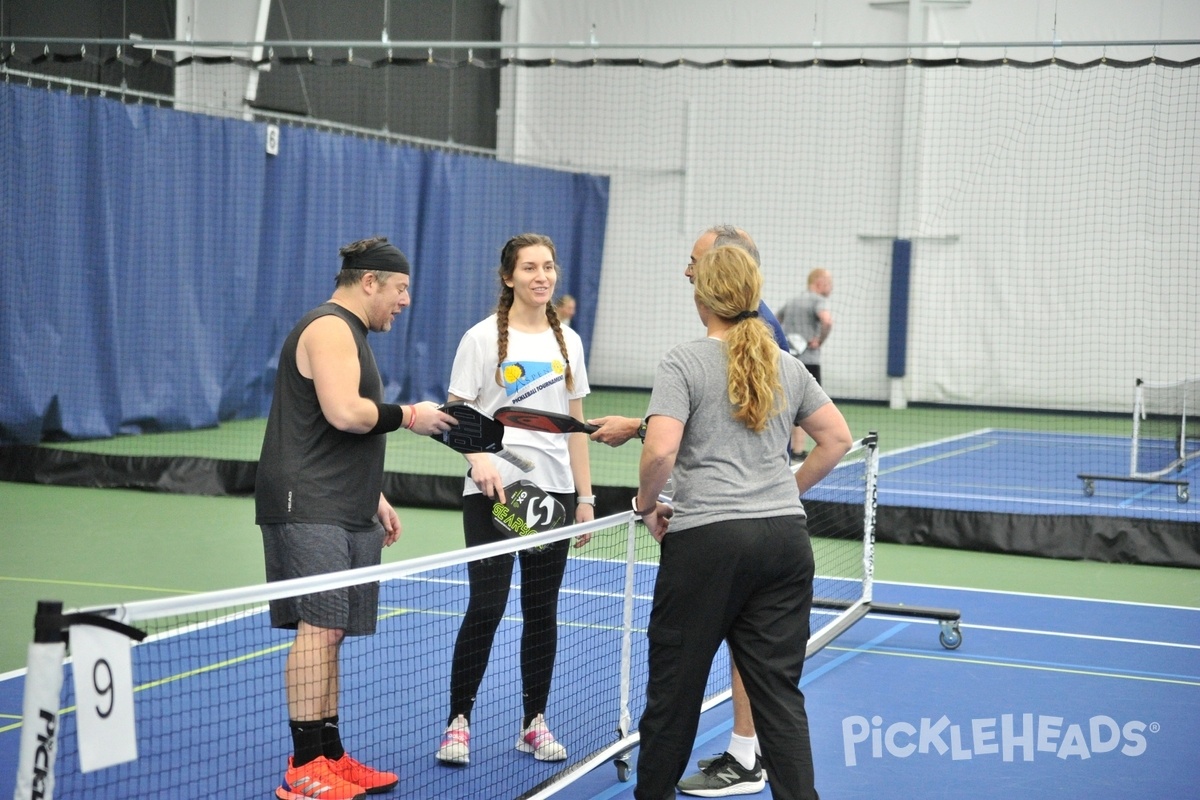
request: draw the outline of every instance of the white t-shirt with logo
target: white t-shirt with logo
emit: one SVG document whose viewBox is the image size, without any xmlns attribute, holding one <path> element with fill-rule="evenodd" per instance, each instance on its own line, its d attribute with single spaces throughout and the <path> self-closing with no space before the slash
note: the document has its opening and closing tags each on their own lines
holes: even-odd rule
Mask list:
<svg viewBox="0 0 1200 800">
<path fill-rule="evenodd" d="M 497 318 L 495 313 L 470 328 L 460 341 L 451 372 L 449 393 L 467 400 L 490 417 L 499 408 L 509 405 L 569 415 L 571 400 L 583 398 L 589 391 L 582 341 L 577 333 L 564 325 L 561 329 L 573 375 L 573 390 L 568 392 L 565 381 L 565 362 L 552 329 L 532 335 L 509 328 L 507 353 L 499 373 L 502 384 L 497 382 L 498 343 Z M 526 474 L 502 458 L 491 457 L 506 485 L 523 477 L 547 491 L 569 493 L 574 491 L 566 434 L 505 428 L 504 447 L 529 459 L 536 467 Z M 468 476 L 464 483 L 464 494 L 478 494 L 478 488 Z"/>
</svg>

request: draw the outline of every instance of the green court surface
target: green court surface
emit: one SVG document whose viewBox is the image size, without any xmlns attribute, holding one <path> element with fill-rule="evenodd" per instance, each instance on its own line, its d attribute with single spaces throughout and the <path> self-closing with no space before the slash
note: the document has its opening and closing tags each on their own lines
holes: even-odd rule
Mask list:
<svg viewBox="0 0 1200 800">
<path fill-rule="evenodd" d="M 260 535 L 253 521 L 253 499 L 245 498 L 181 496 L 122 490 L 71 488 L 0 482 L 0 507 L 3 511 L 3 536 L 0 549 L 0 673 L 23 667 L 37 600 L 58 599 L 70 607 L 106 604 L 262 583 L 263 569 Z M 1200 607 L 1200 570 L 1077 562 L 898 545 L 879 544 L 876 553 L 876 579 L 881 580 Z M 393 561 L 462 547 L 459 512 L 398 508 L 405 528 L 400 542 L 385 552 L 385 560 Z"/>
</svg>

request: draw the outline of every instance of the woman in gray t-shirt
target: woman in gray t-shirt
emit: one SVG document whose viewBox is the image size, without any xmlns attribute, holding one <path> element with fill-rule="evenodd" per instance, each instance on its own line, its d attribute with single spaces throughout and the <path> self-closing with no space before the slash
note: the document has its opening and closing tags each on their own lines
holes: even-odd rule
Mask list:
<svg viewBox="0 0 1200 800">
<path fill-rule="evenodd" d="M 649 627 L 649 676 L 646 708 L 639 725 L 641 744 L 635 797 L 644 800 L 671 798 L 690 757 L 712 657 L 725 639 L 747 689 L 760 737 L 764 763 L 776 798 L 816 798 L 807 719 L 799 685 L 809 630 L 814 562 L 799 496 L 831 471 L 851 445 L 851 435 L 841 414 L 800 363 L 782 353 L 757 315 L 762 283 L 761 272 L 743 249 L 727 245 L 712 250 L 695 265 L 695 303 L 708 337 L 674 347 L 658 366 L 651 399 L 635 507 L 662 548 Z M 817 444 L 794 476 L 789 468 L 786 449 L 794 426 L 802 427 Z M 673 509 L 654 500 L 670 476 L 676 486 Z"/>
</svg>

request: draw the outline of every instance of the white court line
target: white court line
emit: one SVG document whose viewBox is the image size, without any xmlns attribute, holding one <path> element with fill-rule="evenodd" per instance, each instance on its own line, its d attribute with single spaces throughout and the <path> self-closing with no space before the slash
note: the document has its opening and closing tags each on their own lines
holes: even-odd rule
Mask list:
<svg viewBox="0 0 1200 800">
<path fill-rule="evenodd" d="M 879 477 L 888 474 L 950 458 L 967 453 L 983 450 L 998 445 L 999 441 L 989 441 L 974 445 L 949 451 L 885 469 L 881 467 L 879 471 Z"/>
<path fill-rule="evenodd" d="M 1200 644 L 1193 644 L 1155 640 L 1149 640 L 1063 632 L 984 625 L 964 624 L 960 627 L 978 630 L 985 630 L 1032 635 L 1051 636 L 1062 638 L 1101 641 L 1106 642 L 1187 649 L 1200 651 Z"/>
<path fill-rule="evenodd" d="M 1027 443 L 1037 446 L 1046 446 L 1052 443 L 1081 443 L 1091 447 L 1116 447 L 1127 450 L 1129 446 L 1130 435 L 1082 433 L 1069 433 L 1053 431 L 1042 431 L 1026 429 L 990 429 L 988 434 L 1009 441 Z"/>
<path fill-rule="evenodd" d="M 881 487 L 880 494 L 886 493 L 889 497 L 902 496 L 937 497 L 941 498 L 981 500 L 1011 505 L 1020 504 L 1042 505 L 1059 507 L 1066 506 L 1090 509 L 1094 512 L 1114 510 L 1112 506 L 1099 506 L 1095 503 L 1084 500 L 1046 500 L 1033 497 L 1023 498 L 1015 498 L 1010 495 L 990 495 L 982 494 L 894 489 Z M 1175 503 L 1171 505 L 1164 504 L 1141 508 L 1142 511 L 1152 511 L 1162 515 L 1166 518 L 1178 517 L 1186 520 L 1198 516 L 1195 509 L 1175 508 L 1184 504 Z M 892 503 L 880 503 L 885 506 Z"/>
<path fill-rule="evenodd" d="M 918 451 L 957 441 L 988 434 L 996 430 L 991 428 L 983 428 L 957 435 L 887 451 L 880 453 L 880 460 L 887 458 L 911 452 Z"/>
<path fill-rule="evenodd" d="M 1070 633 L 1066 632 L 976 624 L 961 622 L 959 627 L 964 630 L 984 630 L 1000 632 L 1053 637 L 1139 645 L 1157 646 L 1196 650 L 1200 651 L 1200 644 L 1148 640 L 1088 634 Z M 938 620 L 918 618 L 912 618 L 911 622 L 915 624 L 933 625 L 940 624 Z M 898 616 L 894 614 L 881 614 L 869 612 L 867 616 L 878 618 Z"/>
<path fill-rule="evenodd" d="M 984 594 L 998 594 L 1021 597 L 1027 597 L 1123 605 L 1154 609 L 1158 608 L 1187 611 L 1200 613 L 1200 607 L 1099 598 L 1006 590 L 949 585 L 880 580 L 875 580 L 874 585 L 923 588 Z"/>
<path fill-rule="evenodd" d="M 883 581 L 875 581 L 876 586 L 882 584 L 900 587 L 930 588 L 940 590 L 986 594 L 995 594 L 1043 599 L 1122 605 L 1143 608 L 1193 612 L 1200 615 L 1200 608 L 1129 601 L 1115 600 L 988 589 Z M 1200 651 L 1200 644 L 1161 641 L 1044 630 L 975 624 L 963 622 L 959 626 L 964 629 L 987 630 L 1075 639 L 1178 648 Z M 938 624 L 937 620 L 913 619 L 917 624 Z"/>
<path fill-rule="evenodd" d="M 890 495 L 932 497 L 955 499 L 969 499 L 1008 503 L 1026 503 L 1057 506 L 1062 505 L 1075 505 L 1095 508 L 1095 504 L 1089 504 L 1085 501 L 1057 500 L 1040 499 L 1035 497 L 1023 498 L 1015 498 L 1010 495 L 999 495 L 976 493 L 952 492 L 940 492 L 906 489 L 890 489 L 881 489 L 881 494 L 885 491 Z"/>
<path fill-rule="evenodd" d="M 1129 436 L 1092 434 L 1076 434 L 1018 429 L 1000 429 L 987 427 L 952 436 L 911 445 L 893 450 L 881 450 L 880 455 L 881 460 L 889 457 L 927 449 L 971 438 L 986 436 L 994 436 L 1011 441 L 1020 440 L 1046 441 L 1051 440 L 1074 443 L 1089 439 L 1092 446 L 1115 446 L 1128 448 Z"/>
<path fill-rule="evenodd" d="M 1083 492 L 1081 487 L 1076 481 L 1074 487 L 1050 487 L 1046 488 L 1022 486 L 1011 486 L 1002 488 L 1009 488 L 1015 491 L 1030 493 L 1034 496 L 1041 495 L 1061 495 L 1066 491 Z M 944 481 L 929 479 L 916 479 L 902 478 L 903 485 L 909 487 L 925 485 L 938 486 L 943 485 Z M 964 483 L 961 487 L 965 490 L 977 491 L 988 490 L 995 491 L 999 486 L 995 483 Z M 939 494 L 932 491 L 912 488 L 895 489 L 896 492 L 919 493 L 925 495 Z M 1011 501 L 1015 498 L 1007 497 Z"/>
</svg>

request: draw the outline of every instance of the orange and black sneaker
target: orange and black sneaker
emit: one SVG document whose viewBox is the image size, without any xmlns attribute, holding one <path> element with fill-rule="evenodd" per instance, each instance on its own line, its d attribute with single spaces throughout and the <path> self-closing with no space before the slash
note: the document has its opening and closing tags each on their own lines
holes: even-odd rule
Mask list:
<svg viewBox="0 0 1200 800">
<path fill-rule="evenodd" d="M 309 800 L 314 797 L 323 800 L 365 800 L 366 792 L 360 785 L 347 781 L 336 773 L 332 767 L 333 763 L 321 756 L 296 768 L 292 764 L 292 758 L 289 757 L 284 783 L 276 789 L 276 797 L 280 800 Z"/>
<path fill-rule="evenodd" d="M 376 770 L 361 763 L 346 753 L 341 758 L 334 760 L 327 760 L 331 770 L 343 779 L 359 786 L 369 794 L 382 793 L 390 790 L 398 784 L 398 775 L 394 773 Z"/>
</svg>

